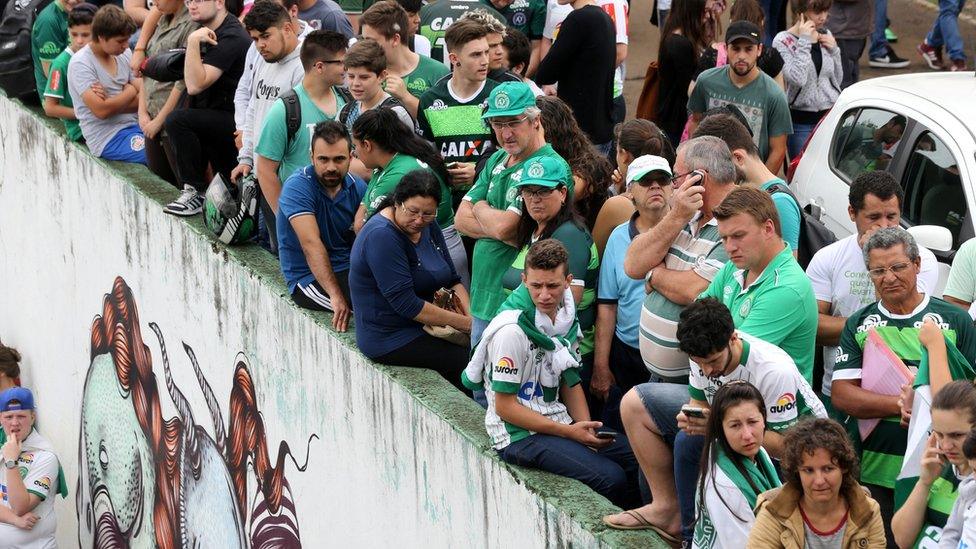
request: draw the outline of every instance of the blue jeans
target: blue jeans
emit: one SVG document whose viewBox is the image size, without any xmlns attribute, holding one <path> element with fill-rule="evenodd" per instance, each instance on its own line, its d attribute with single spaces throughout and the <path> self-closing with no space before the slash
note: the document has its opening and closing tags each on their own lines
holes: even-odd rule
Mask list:
<svg viewBox="0 0 976 549">
<path fill-rule="evenodd" d="M 885 31 L 887 26 L 887 0 L 874 0 L 875 13 L 874 24 L 874 29 L 871 38 L 871 44 L 869 50 L 869 58 L 876 58 L 883 57 L 887 54 L 889 46 L 885 35 Z"/>
<path fill-rule="evenodd" d="M 964 46 L 958 25 L 958 17 L 965 4 L 965 0 L 939 0 L 939 12 L 932 28 L 925 39 L 928 44 L 935 48 L 945 46 L 950 59 L 955 60 L 965 60 Z"/>
<path fill-rule="evenodd" d="M 811 124 L 801 124 L 794 122 L 793 125 L 793 133 L 788 136 L 787 147 L 788 145 L 788 155 L 790 160 L 796 158 L 805 144 L 815 125 Z"/>
<path fill-rule="evenodd" d="M 481 319 L 477 317 L 472 317 L 472 326 L 470 338 L 472 351 L 480 341 L 481 338 L 490 321 Z M 472 397 L 481 407 L 487 409 L 488 405 L 487 399 L 484 389 L 480 390 L 474 390 Z"/>
<path fill-rule="evenodd" d="M 637 475 L 639 467 L 626 437 L 622 433 L 607 447 L 595 451 L 580 443 L 566 438 L 536 433 L 514 443 L 499 451 L 500 457 L 507 463 L 539 469 L 563 476 L 579 480 L 616 505 L 624 509 L 634 508 L 640 504 Z"/>
<path fill-rule="evenodd" d="M 690 398 L 687 384 L 667 383 L 647 383 L 634 387 L 648 413 L 667 443 L 673 447 L 673 469 L 682 525 L 682 537 L 690 542 L 694 531 L 695 515 L 695 496 L 699 467 L 703 446 L 703 436 L 690 436 L 678 429 L 676 417 L 682 406 L 688 403 Z"/>
</svg>

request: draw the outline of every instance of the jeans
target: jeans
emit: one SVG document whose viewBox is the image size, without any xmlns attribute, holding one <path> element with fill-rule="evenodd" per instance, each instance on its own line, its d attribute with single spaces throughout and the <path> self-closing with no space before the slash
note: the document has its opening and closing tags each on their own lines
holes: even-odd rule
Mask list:
<svg viewBox="0 0 976 549">
<path fill-rule="evenodd" d="M 860 58 L 863 54 L 866 44 L 866 38 L 860 38 L 850 39 L 836 38 L 840 50 L 843 75 L 841 86 L 842 90 L 851 85 L 859 81 L 859 62 Z"/>
<path fill-rule="evenodd" d="M 927 44 L 935 48 L 945 46 L 950 60 L 965 60 L 964 46 L 958 24 L 958 17 L 965 4 L 965 0 L 939 0 L 939 12 L 932 28 L 925 38 Z"/>
<path fill-rule="evenodd" d="M 791 160 L 797 157 L 813 130 L 815 124 L 801 124 L 793 122 L 793 133 L 788 136 L 787 146 L 789 159 Z"/>
<path fill-rule="evenodd" d="M 621 508 L 628 509 L 638 506 L 640 502 L 637 477 L 639 468 L 626 436 L 620 433 L 609 446 L 595 451 L 580 443 L 563 437 L 541 434 L 534 434 L 511 444 L 498 452 L 507 463 L 539 469 L 563 476 L 579 480 Z"/>
<path fill-rule="evenodd" d="M 491 320 L 485 320 L 472 316 L 472 326 L 470 338 L 472 352 L 479 342 L 483 334 Z M 484 390 L 473 390 L 473 399 L 483 408 L 487 409 L 488 405 L 487 398 Z"/>
<path fill-rule="evenodd" d="M 237 150 L 234 140 L 235 125 L 233 112 L 198 108 L 175 110 L 167 116 L 165 123 L 166 130 L 174 155 L 173 159 L 177 167 L 177 176 L 181 185 L 194 187 L 198 192 L 205 193 L 209 182 L 204 180 L 208 161 L 215 173 L 221 173 L 229 180 L 230 173 L 237 164 Z"/>
<path fill-rule="evenodd" d="M 872 58 L 884 57 L 888 52 L 889 45 L 886 38 L 885 33 L 887 26 L 887 0 L 874 0 L 875 13 L 874 22 L 874 29 L 871 38 L 871 43 L 869 51 L 869 57 Z"/>
<path fill-rule="evenodd" d="M 425 368 L 433 370 L 464 393 L 469 391 L 461 384 L 461 374 L 467 364 L 468 358 L 468 350 L 463 347 L 430 335 L 425 332 L 419 337 L 401 347 L 383 355 L 372 357 L 374 361 L 386 365 L 416 368 Z"/>
<path fill-rule="evenodd" d="M 695 520 L 695 495 L 703 444 L 703 436 L 690 436 L 679 430 L 676 417 L 682 406 L 689 402 L 688 384 L 652 382 L 640 385 L 635 388 L 648 413 L 666 442 L 673 447 L 673 470 L 681 517 L 683 539 L 690 541 L 693 533 Z"/>
</svg>

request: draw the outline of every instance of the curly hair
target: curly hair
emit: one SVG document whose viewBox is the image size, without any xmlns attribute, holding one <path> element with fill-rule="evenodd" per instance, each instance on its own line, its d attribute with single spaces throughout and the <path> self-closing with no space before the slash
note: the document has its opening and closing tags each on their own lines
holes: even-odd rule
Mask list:
<svg viewBox="0 0 976 549">
<path fill-rule="evenodd" d="M 831 459 L 843 472 L 841 494 L 847 496 L 859 488 L 857 480 L 859 476 L 859 461 L 851 442 L 844 428 L 834 420 L 821 418 L 805 418 L 786 432 L 783 445 L 784 453 L 781 459 L 781 466 L 785 480 L 798 488 L 802 487 L 799 475 L 799 469 L 802 465 L 805 456 L 813 455 L 817 449 L 824 449 L 831 455 Z"/>
</svg>

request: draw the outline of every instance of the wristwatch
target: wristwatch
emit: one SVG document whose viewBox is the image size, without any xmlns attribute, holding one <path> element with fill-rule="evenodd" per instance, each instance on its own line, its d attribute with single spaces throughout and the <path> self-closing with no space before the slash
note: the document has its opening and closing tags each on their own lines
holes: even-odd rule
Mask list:
<svg viewBox="0 0 976 549">
<path fill-rule="evenodd" d="M 13 469 L 17 467 L 17 460 L 4 460 L 4 467 L 7 469 Z"/>
<path fill-rule="evenodd" d="M 654 269 L 650 269 L 647 273 L 645 277 L 645 284 L 650 285 L 654 273 Z"/>
</svg>

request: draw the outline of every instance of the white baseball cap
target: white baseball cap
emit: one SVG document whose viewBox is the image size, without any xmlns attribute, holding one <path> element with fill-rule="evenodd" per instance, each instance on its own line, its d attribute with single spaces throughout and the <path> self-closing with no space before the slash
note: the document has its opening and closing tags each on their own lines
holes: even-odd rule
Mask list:
<svg viewBox="0 0 976 549">
<path fill-rule="evenodd" d="M 634 160 L 630 165 L 627 171 L 626 178 L 627 186 L 633 182 L 641 179 L 646 175 L 652 172 L 659 171 L 664 173 L 670 178 L 673 174 L 671 168 L 667 160 L 659 156 L 649 155 L 642 155 Z"/>
</svg>

